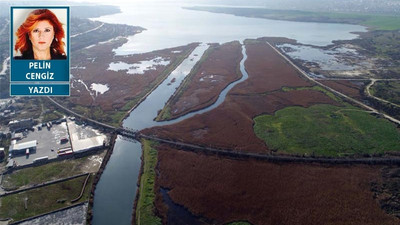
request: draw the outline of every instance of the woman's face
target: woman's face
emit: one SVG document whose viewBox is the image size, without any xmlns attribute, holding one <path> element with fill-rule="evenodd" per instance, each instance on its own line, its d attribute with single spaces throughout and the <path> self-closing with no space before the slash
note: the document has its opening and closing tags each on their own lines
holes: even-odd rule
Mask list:
<svg viewBox="0 0 400 225">
<path fill-rule="evenodd" d="M 52 25 L 46 20 L 42 20 L 44 21 L 39 21 L 33 29 L 29 33 L 29 37 L 34 51 L 48 51 L 46 50 L 51 48 L 50 47 L 54 38 L 54 29 Z"/>
</svg>

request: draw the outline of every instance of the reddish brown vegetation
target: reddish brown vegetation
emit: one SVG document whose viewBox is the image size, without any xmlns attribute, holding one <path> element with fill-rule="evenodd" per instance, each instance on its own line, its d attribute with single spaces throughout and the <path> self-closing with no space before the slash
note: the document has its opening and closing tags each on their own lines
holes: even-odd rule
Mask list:
<svg viewBox="0 0 400 225">
<path fill-rule="evenodd" d="M 167 66 L 158 65 L 155 70 L 147 70 L 142 74 L 127 74 L 127 70 L 117 71 L 108 70 L 110 62 L 124 62 L 130 64 L 137 63 L 141 61 L 150 60 L 159 57 L 169 61 L 172 65 L 179 55 L 183 55 L 194 49 L 197 44 L 192 44 L 185 46 L 162 50 L 148 53 L 125 56 L 115 56 L 112 49 L 119 47 L 124 42 L 118 41 L 96 46 L 81 52 L 84 56 L 78 58 L 82 59 L 73 64 L 79 66 L 71 71 L 74 77 L 73 86 L 71 90 L 71 102 L 79 105 L 88 106 L 100 106 L 105 111 L 118 109 L 124 106 L 129 100 L 144 94 L 151 89 L 151 85 L 155 85 L 160 76 Z M 96 92 L 90 89 L 91 83 L 107 84 L 110 89 L 103 94 L 96 95 Z M 83 81 L 92 93 L 93 97 L 89 93 L 86 88 L 81 82 L 76 82 L 79 80 Z M 78 69 L 83 66 L 86 69 Z M 175 51 L 180 53 L 173 53 Z"/>
<path fill-rule="evenodd" d="M 173 125 L 160 127 L 144 130 L 145 134 L 156 134 L 161 137 L 193 143 L 208 146 L 256 152 L 266 152 L 268 149 L 264 142 L 255 136 L 253 129 L 253 118 L 258 115 L 266 113 L 271 114 L 280 109 L 290 106 L 299 106 L 308 107 L 314 104 L 322 103 L 331 104 L 338 104 L 327 96 L 321 92 L 310 90 L 299 90 L 287 92 L 279 91 L 283 87 L 294 87 L 311 86 L 311 84 L 301 78 L 300 75 L 266 44 L 257 42 L 252 44 L 246 44 L 248 58 L 246 62 L 246 66 L 249 76 L 249 78 L 232 89 L 228 94 L 224 102 L 217 108 L 209 112 L 198 115 Z"/>
<path fill-rule="evenodd" d="M 360 89 L 363 87 L 363 83 L 362 82 L 358 82 L 356 83 L 351 81 L 345 80 L 334 80 L 336 81 L 330 80 L 320 80 L 320 82 L 344 94 L 357 99 L 362 99 L 362 97 L 360 93 Z"/>
<path fill-rule="evenodd" d="M 217 99 L 221 91 L 227 86 L 234 81 L 240 79 L 241 75 L 239 69 L 239 63 L 242 57 L 240 42 L 237 41 L 210 47 L 212 49 L 206 60 L 201 65 L 194 75 L 189 78 L 191 82 L 186 86 L 182 95 L 177 95 L 172 98 L 170 102 L 171 112 L 171 118 L 177 118 L 192 111 L 195 111 L 213 104 Z"/>
<path fill-rule="evenodd" d="M 188 208 L 193 214 L 211 219 L 219 224 L 224 224 L 229 222 L 246 220 L 254 224 L 299 224 L 309 225 L 330 224 L 373 225 L 396 224 L 400 222 L 397 218 L 384 213 L 370 191 L 372 182 L 381 182 L 379 167 L 363 166 L 332 166 L 315 164 L 310 165 L 290 163 L 280 164 L 251 160 L 232 159 L 174 150 L 166 146 L 159 146 L 158 163 L 159 174 L 157 178 L 156 185 L 170 190 L 169 195 L 174 202 Z M 160 193 L 157 193 L 156 207 L 165 219 L 166 209 Z"/>
<path fill-rule="evenodd" d="M 281 89 L 283 87 L 295 87 L 312 86 L 312 84 L 303 79 L 298 71 L 296 70 L 281 57 L 269 46 L 265 43 L 258 43 L 254 44 L 246 44 L 246 49 L 248 57 L 245 63 L 246 69 L 250 78 L 239 84 L 233 89 L 231 93 L 239 93 L 243 94 L 256 93 L 263 93 Z"/>
</svg>

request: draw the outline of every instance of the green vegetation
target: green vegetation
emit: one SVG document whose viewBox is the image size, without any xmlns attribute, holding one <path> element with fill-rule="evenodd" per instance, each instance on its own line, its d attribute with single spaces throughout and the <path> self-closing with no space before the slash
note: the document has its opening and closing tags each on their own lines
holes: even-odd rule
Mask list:
<svg viewBox="0 0 400 225">
<path fill-rule="evenodd" d="M 133 35 L 137 32 L 144 30 L 140 27 L 136 27 L 122 24 L 112 24 L 104 23 L 104 26 L 99 27 L 102 23 L 95 21 L 73 17 L 71 18 L 72 24 L 79 24 L 79 26 L 71 26 L 71 29 L 75 35 L 76 34 L 81 33 L 92 29 L 99 28 L 90 32 L 79 35 L 74 38 L 71 38 L 71 51 L 77 54 L 82 54 L 82 50 L 85 51 L 84 48 L 91 45 L 106 41 L 119 36 L 128 36 Z M 123 39 L 119 41 L 124 41 Z"/>
<path fill-rule="evenodd" d="M 156 121 L 162 121 L 166 120 L 171 119 L 171 110 L 170 105 L 168 102 L 158 115 L 156 119 Z"/>
<path fill-rule="evenodd" d="M 374 15 L 358 15 L 361 17 L 365 17 L 366 19 L 365 21 L 360 24 L 363 25 L 379 30 L 396 30 L 400 29 L 400 17 L 396 16 L 375 15 Z"/>
<path fill-rule="evenodd" d="M 353 40 L 349 42 L 356 44 L 368 51 L 365 52 L 374 57 L 384 58 L 382 59 L 391 63 L 386 63 L 385 68 L 390 69 L 394 71 L 394 75 L 390 77 L 397 77 L 397 75 L 400 71 L 399 66 L 400 68 L 400 33 L 396 31 L 374 31 L 363 34 L 361 39 Z"/>
<path fill-rule="evenodd" d="M 57 111 L 52 111 L 54 112 L 49 112 L 43 115 L 42 123 L 48 122 L 50 121 L 57 120 L 63 118 L 64 115 L 61 113 Z"/>
<path fill-rule="evenodd" d="M 81 177 L 63 182 L 50 185 L 15 194 L 10 195 L 0 198 L 0 218 L 11 218 L 15 221 L 21 220 L 27 218 L 49 212 L 72 205 L 70 201 L 76 198 L 80 195 L 86 176 L 81 176 Z M 93 181 L 92 175 L 85 188 L 84 196 L 76 203 L 88 201 L 90 192 Z"/>
<path fill-rule="evenodd" d="M 237 221 L 239 222 L 232 222 L 225 225 L 251 225 L 251 223 L 242 221 Z"/>
<path fill-rule="evenodd" d="M 375 96 L 383 99 L 393 103 L 398 104 L 400 105 L 400 81 L 377 81 L 371 88 L 371 93 Z"/>
<path fill-rule="evenodd" d="M 342 102 L 342 100 L 336 96 L 331 92 L 321 87 L 322 86 L 314 85 L 316 86 L 308 87 L 295 87 L 297 88 L 289 87 L 283 87 L 282 90 L 286 92 L 296 90 L 313 90 L 321 92 L 328 96 L 334 100 L 338 102 Z"/>
<path fill-rule="evenodd" d="M 27 168 L 15 171 L 13 173 L 4 175 L 2 184 L 4 188 L 9 189 L 16 189 L 22 187 L 22 186 L 38 184 L 48 181 L 64 178 L 80 174 L 85 172 L 83 170 L 84 166 L 92 162 L 87 158 L 91 157 L 89 156 L 83 158 L 72 160 L 66 160 L 58 162 L 54 162 L 50 163 L 40 166 Z"/>
<path fill-rule="evenodd" d="M 254 118 L 255 123 L 254 130 L 257 136 L 266 142 L 270 149 L 295 154 L 303 154 L 323 156 L 340 156 L 352 154 L 367 154 L 382 153 L 388 151 L 400 151 L 400 133 L 394 125 L 386 120 L 377 118 L 366 112 L 350 107 L 340 107 L 329 105 L 315 105 L 308 108 L 298 107 L 288 107 L 278 111 L 273 115 L 264 115 Z"/>
<path fill-rule="evenodd" d="M 72 110 L 72 111 L 89 118 L 95 119 L 98 121 L 106 123 L 113 126 L 118 126 L 119 124 L 126 112 L 108 111 L 104 111 L 98 106 L 91 106 L 75 105 L 71 106 Z"/>
<path fill-rule="evenodd" d="M 42 112 L 42 108 L 41 105 L 43 101 L 39 98 L 33 97 L 24 97 L 26 98 L 21 98 L 14 104 L 13 105 L 16 109 L 16 111 L 21 109 L 22 113 L 18 113 L 14 115 L 11 119 L 12 120 L 17 120 L 29 118 L 39 118 Z"/>
<path fill-rule="evenodd" d="M 382 30 L 396 30 L 400 29 L 400 17 L 396 16 L 391 16 L 372 14 L 350 13 L 315 12 L 292 10 L 278 10 L 259 8 L 241 8 L 219 7 L 188 7 L 187 9 L 206 11 L 217 13 L 223 13 L 232 14 L 237 16 L 241 16 L 280 20 L 311 22 L 340 23 L 357 24 L 367 26 L 373 29 Z"/>
<path fill-rule="evenodd" d="M 154 204 L 155 198 L 154 182 L 156 177 L 155 169 L 157 162 L 157 151 L 155 148 L 158 143 L 151 141 L 142 139 L 143 149 L 143 173 L 141 174 L 139 192 L 139 198 L 137 203 L 136 212 L 136 218 L 137 224 L 161 224 L 161 219 L 154 214 L 155 208 Z"/>
<path fill-rule="evenodd" d="M 113 112 L 115 113 L 111 115 L 110 114 L 111 120 L 110 124 L 114 126 L 119 126 L 119 124 L 124 118 L 127 112 L 128 111 L 115 111 L 117 112 Z"/>
</svg>

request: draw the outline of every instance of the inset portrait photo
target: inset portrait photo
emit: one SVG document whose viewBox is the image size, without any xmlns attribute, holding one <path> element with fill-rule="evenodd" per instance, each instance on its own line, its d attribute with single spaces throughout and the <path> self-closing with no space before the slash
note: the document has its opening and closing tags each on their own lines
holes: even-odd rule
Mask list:
<svg viewBox="0 0 400 225">
<path fill-rule="evenodd" d="M 12 35 L 13 50 L 12 55 L 14 59 L 39 60 L 63 60 L 67 59 L 68 45 L 66 37 L 68 33 L 68 9 L 60 7 L 58 8 L 12 8 L 12 25 L 13 37 Z"/>
</svg>

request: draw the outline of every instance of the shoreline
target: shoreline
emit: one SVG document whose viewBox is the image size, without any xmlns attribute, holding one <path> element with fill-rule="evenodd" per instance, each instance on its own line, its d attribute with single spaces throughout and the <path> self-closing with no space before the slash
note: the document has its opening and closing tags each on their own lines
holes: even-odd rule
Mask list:
<svg viewBox="0 0 400 225">
<path fill-rule="evenodd" d="M 110 148 L 107 152 L 103 159 L 102 164 L 101 164 L 99 169 L 94 178 L 93 181 L 92 187 L 90 192 L 89 201 L 86 219 L 87 224 L 91 225 L 92 224 L 93 214 L 94 198 L 95 192 L 97 185 L 106 166 L 113 152 L 116 141 L 118 135 L 117 134 L 113 134 L 113 135 L 110 142 L 111 143 Z"/>
<path fill-rule="evenodd" d="M 138 107 L 154 90 L 159 87 L 160 83 L 161 84 L 168 78 L 172 71 L 173 71 L 189 56 L 200 43 L 199 42 L 195 42 L 193 43 L 189 43 L 188 45 L 196 44 L 196 46 L 195 46 L 182 57 L 182 59 L 179 59 L 175 66 L 174 64 L 171 69 L 168 68 L 169 73 L 164 76 L 154 87 L 150 90 L 127 112 L 123 118 L 120 122 L 119 125 L 122 126 L 122 122 L 127 118 L 129 117 L 130 113 Z M 166 50 L 164 49 L 163 49 L 161 50 Z"/>
<path fill-rule="evenodd" d="M 93 212 L 94 198 L 96 187 L 100 179 L 102 174 L 105 169 L 110 158 L 113 152 L 117 139 L 118 135 L 114 134 L 110 142 L 112 143 L 109 150 L 103 160 L 102 164 L 99 169 L 94 179 L 90 196 L 89 203 L 87 218 L 88 224 L 92 224 Z M 167 79 L 170 74 L 171 73 L 167 73 L 151 90 L 147 92 L 145 96 L 144 96 L 128 111 L 126 113 L 119 123 L 120 126 L 122 126 L 125 119 L 129 117 L 131 112 L 136 108 L 163 82 Z M 184 60 L 189 56 L 198 45 L 198 42 L 185 56 L 169 70 L 175 70 L 182 62 Z M 136 207 L 139 196 L 139 189 L 137 189 L 134 200 L 134 205 L 132 215 L 132 222 L 134 223 L 135 219 Z M 139 175 L 137 181 L 137 186 L 140 187 L 140 183 L 141 175 L 143 172 L 143 151 L 142 149 L 141 164 Z M 190 44 L 195 44 L 194 42 Z"/>
<path fill-rule="evenodd" d="M 391 15 L 370 13 L 366 12 L 362 13 L 354 12 L 318 12 L 302 10 L 287 10 L 263 8 L 251 8 L 226 6 L 222 7 L 208 6 L 191 6 L 182 8 L 189 10 L 231 15 L 241 17 L 265 19 L 272 20 L 298 22 L 313 23 L 336 24 L 341 24 L 361 26 L 365 27 L 367 31 L 382 30 L 398 30 L 400 27 L 391 27 L 390 24 L 394 22 L 392 18 L 396 18 L 396 14 Z M 370 19 L 373 16 L 383 18 L 383 24 L 376 25 L 376 21 Z M 246 12 L 240 12 L 237 10 L 249 10 Z M 386 21 L 389 25 L 385 24 Z M 252 12 L 248 11 L 252 10 Z"/>
<path fill-rule="evenodd" d="M 192 84 L 199 85 L 194 79 L 198 74 L 200 69 L 205 69 L 201 67 L 203 67 L 204 63 L 208 63 L 212 54 L 219 50 L 214 48 L 221 48 L 225 45 L 230 44 L 237 41 L 233 41 L 220 44 L 212 45 L 208 48 L 200 60 L 196 64 L 192 69 L 188 75 L 183 81 L 178 88 L 165 104 L 162 110 L 160 111 L 155 120 L 159 122 L 163 122 L 175 120 L 192 113 L 203 110 L 211 106 L 216 103 L 220 96 L 222 92 L 226 89 L 232 84 L 243 78 L 243 75 L 240 70 L 240 63 L 243 59 L 244 55 L 242 53 L 240 48 L 241 56 L 238 58 L 237 63 L 235 70 L 235 78 L 230 81 L 225 83 L 221 89 L 217 84 L 211 91 L 213 96 L 208 100 L 204 102 L 201 102 L 188 109 L 183 111 L 176 114 L 171 115 L 169 118 L 165 118 L 164 114 L 173 106 L 177 107 L 176 105 L 184 96 L 187 91 L 191 94 L 190 89 Z M 222 75 L 227 79 L 229 78 L 229 75 Z M 239 43 L 241 49 L 244 45 L 239 42 Z M 214 90 L 216 86 L 219 90 Z M 198 90 L 202 88 L 194 88 Z M 204 68 L 208 68 L 207 66 Z"/>
</svg>

